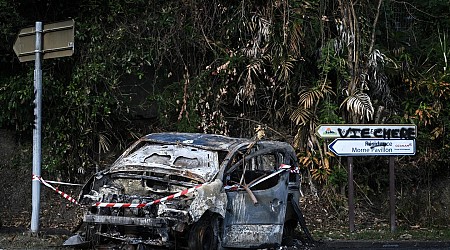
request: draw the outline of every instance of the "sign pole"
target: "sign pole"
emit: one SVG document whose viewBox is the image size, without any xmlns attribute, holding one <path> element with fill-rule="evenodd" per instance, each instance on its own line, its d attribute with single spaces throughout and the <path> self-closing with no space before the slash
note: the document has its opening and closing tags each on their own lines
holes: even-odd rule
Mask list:
<svg viewBox="0 0 450 250">
<path fill-rule="evenodd" d="M 35 60 L 34 81 L 34 117 L 33 140 L 32 192 L 32 205 L 31 228 L 30 227 L 31 234 L 37 234 L 39 229 L 40 193 L 40 183 L 39 178 L 41 174 L 41 163 L 42 151 L 41 147 L 42 141 L 41 137 L 42 123 L 41 115 L 42 111 L 42 60 L 52 58 L 71 56 L 74 51 L 74 20 L 67 21 L 43 25 L 42 22 L 36 22 L 34 28 L 32 27 L 21 29 L 12 48 L 17 56 L 20 62 L 25 62 Z"/>
<path fill-rule="evenodd" d="M 391 233 L 395 232 L 396 230 L 396 219 L 395 206 L 396 201 L 395 194 L 395 174 L 394 161 L 394 157 L 390 155 L 389 160 L 389 180 L 390 208 L 390 223 Z"/>
<path fill-rule="evenodd" d="M 34 114 L 35 122 L 33 132 L 33 176 L 41 176 L 41 120 L 42 98 L 42 71 L 41 67 L 42 57 L 42 22 L 36 22 L 36 26 L 35 59 L 34 82 L 35 101 Z M 31 233 L 34 234 L 38 233 L 39 227 L 40 194 L 40 184 L 39 179 L 33 177 L 32 182 L 32 208 L 31 229 Z"/>
<path fill-rule="evenodd" d="M 354 189 L 353 168 L 353 157 L 349 157 L 347 158 L 348 168 L 348 198 L 349 218 L 349 224 L 350 232 L 354 232 L 355 230 L 355 216 L 354 193 Z"/>
</svg>

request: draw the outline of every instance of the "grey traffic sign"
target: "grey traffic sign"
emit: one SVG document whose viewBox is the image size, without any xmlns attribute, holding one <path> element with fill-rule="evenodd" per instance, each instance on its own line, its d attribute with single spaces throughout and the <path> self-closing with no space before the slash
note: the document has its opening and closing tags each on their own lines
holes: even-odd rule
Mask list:
<svg viewBox="0 0 450 250">
<path fill-rule="evenodd" d="M 67 21 L 49 24 L 44 24 L 42 32 L 42 51 L 40 51 L 43 55 L 43 59 L 63 57 L 72 55 L 74 51 L 74 20 Z M 35 60 L 36 56 L 36 30 L 34 26 L 29 28 L 25 28 L 20 31 L 13 46 L 15 52 L 21 62 Z"/>
<path fill-rule="evenodd" d="M 387 156 L 402 155 L 414 155 L 416 151 L 415 139 L 375 139 L 371 138 L 367 139 L 358 139 L 340 138 L 336 138 L 332 143 L 328 145 L 329 150 L 338 156 L 370 156 L 383 155 Z"/>
</svg>

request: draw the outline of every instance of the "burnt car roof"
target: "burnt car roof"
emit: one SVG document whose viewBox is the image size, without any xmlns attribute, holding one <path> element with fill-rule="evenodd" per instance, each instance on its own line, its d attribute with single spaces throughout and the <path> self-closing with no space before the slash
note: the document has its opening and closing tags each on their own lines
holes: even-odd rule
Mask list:
<svg viewBox="0 0 450 250">
<path fill-rule="evenodd" d="M 252 141 L 250 139 L 242 138 L 237 138 L 220 135 L 211 134 L 193 133 L 178 133 L 173 132 L 169 133 L 155 133 L 146 135 L 141 139 L 145 140 L 161 143 L 189 145 L 204 148 L 216 150 L 223 150 L 228 151 L 236 144 L 245 143 L 249 143 Z"/>
</svg>

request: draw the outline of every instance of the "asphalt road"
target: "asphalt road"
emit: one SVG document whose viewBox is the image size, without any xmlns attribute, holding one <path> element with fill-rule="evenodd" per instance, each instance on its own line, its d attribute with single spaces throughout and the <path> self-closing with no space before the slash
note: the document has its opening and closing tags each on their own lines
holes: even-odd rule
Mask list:
<svg viewBox="0 0 450 250">
<path fill-rule="evenodd" d="M 354 240 L 349 241 L 341 240 L 337 240 L 335 241 L 320 241 L 313 245 L 303 245 L 299 242 L 294 247 L 279 247 L 271 250 L 348 250 L 352 249 L 373 250 L 412 249 L 410 250 L 450 250 L 450 240 L 446 241 L 412 241 L 408 240 L 400 241 L 370 241 L 366 240 L 362 241 Z M 62 247 L 62 243 L 72 234 L 66 230 L 54 229 L 45 231 L 43 229 L 39 237 L 31 237 L 26 228 L 0 227 L 0 249 L 31 249 L 35 250 L 40 249 L 49 249 L 56 250 L 60 249 L 69 250 L 74 249 L 69 247 Z M 106 247 L 105 249 L 114 249 Z"/>
<path fill-rule="evenodd" d="M 309 249 L 313 250 L 320 249 L 359 249 L 370 250 L 403 249 L 420 250 L 418 249 L 431 250 L 450 250 L 450 241 L 344 241 L 329 241 L 321 242 L 317 244 L 313 247 L 305 247 L 304 250 Z"/>
</svg>

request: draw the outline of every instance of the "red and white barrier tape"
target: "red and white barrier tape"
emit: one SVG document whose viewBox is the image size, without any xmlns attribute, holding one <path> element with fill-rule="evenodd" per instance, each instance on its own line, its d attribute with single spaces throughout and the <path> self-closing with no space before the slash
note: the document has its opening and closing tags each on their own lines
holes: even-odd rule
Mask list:
<svg viewBox="0 0 450 250">
<path fill-rule="evenodd" d="M 196 186 L 188 189 L 183 190 L 179 192 L 157 200 L 147 203 L 109 203 L 97 202 L 91 206 L 101 207 L 128 208 L 141 208 L 149 206 L 173 199 L 190 193 L 204 185 L 205 184 L 200 184 Z M 50 184 L 41 177 L 36 175 L 32 175 L 32 180 L 36 180 L 39 181 L 46 186 L 50 188 L 62 196 L 66 199 L 75 204 L 79 205 L 77 201 L 73 198 L 67 194 L 50 185 Z M 256 182 L 251 184 L 250 187 L 254 186 L 259 183 L 268 179 L 269 178 L 282 172 L 288 170 L 292 173 L 299 173 L 298 167 L 294 169 L 289 165 L 281 164 L 279 170 L 260 180 Z M 53 183 L 58 183 L 57 181 Z"/>
<path fill-rule="evenodd" d="M 106 203 L 98 202 L 93 205 L 93 206 L 100 207 L 111 207 L 118 208 L 122 207 L 127 208 L 140 208 L 144 207 L 149 206 L 173 199 L 187 194 L 191 193 L 205 184 L 200 184 L 196 186 L 188 189 L 183 190 L 175 194 L 170 195 L 166 197 L 147 203 Z"/>
<path fill-rule="evenodd" d="M 48 187 L 56 192 L 62 196 L 69 201 L 75 204 L 79 205 L 77 201 L 73 198 L 67 194 L 63 192 L 52 186 L 41 177 L 33 174 L 32 179 L 34 182 L 35 180 L 39 181 L 44 185 Z"/>
<path fill-rule="evenodd" d="M 293 168 L 289 165 L 283 164 L 281 164 L 278 170 L 263 178 L 255 182 L 250 184 L 248 187 L 250 188 L 272 177 L 281 173 L 281 172 L 288 171 L 288 170 L 292 172 L 294 170 L 290 169 Z"/>
<path fill-rule="evenodd" d="M 71 186 L 84 186 L 84 184 L 69 183 L 65 182 L 53 181 L 46 180 L 47 183 L 54 184 L 64 185 Z"/>
<path fill-rule="evenodd" d="M 289 165 L 285 164 L 281 164 L 279 169 L 287 169 L 285 170 L 289 169 L 291 173 L 300 173 L 300 171 L 299 167 L 293 167 Z"/>
</svg>

